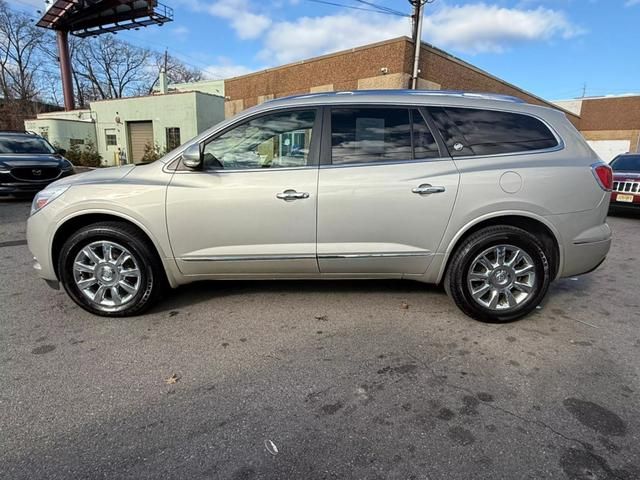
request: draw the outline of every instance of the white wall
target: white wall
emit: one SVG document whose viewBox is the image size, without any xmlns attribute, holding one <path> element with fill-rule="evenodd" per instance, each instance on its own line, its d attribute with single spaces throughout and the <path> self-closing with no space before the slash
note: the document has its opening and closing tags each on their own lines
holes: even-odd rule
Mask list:
<svg viewBox="0 0 640 480">
<path fill-rule="evenodd" d="M 591 147 L 599 156 L 603 161 L 610 162 L 619 154 L 630 152 L 630 140 L 603 140 L 593 141 L 591 140 L 587 142 Z"/>
</svg>

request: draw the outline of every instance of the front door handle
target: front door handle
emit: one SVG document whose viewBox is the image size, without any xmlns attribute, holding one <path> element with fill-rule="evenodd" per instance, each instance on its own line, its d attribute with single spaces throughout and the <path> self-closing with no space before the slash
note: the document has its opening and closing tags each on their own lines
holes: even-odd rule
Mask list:
<svg viewBox="0 0 640 480">
<path fill-rule="evenodd" d="M 412 189 L 413 193 L 422 195 L 427 194 L 441 193 L 445 192 L 445 187 L 441 186 L 433 186 L 429 184 L 422 184 L 417 187 Z"/>
<path fill-rule="evenodd" d="M 291 201 L 299 199 L 304 199 L 309 198 L 309 193 L 305 192 L 298 192 L 292 189 L 288 189 L 280 193 L 276 194 L 276 198 L 287 201 Z"/>
</svg>

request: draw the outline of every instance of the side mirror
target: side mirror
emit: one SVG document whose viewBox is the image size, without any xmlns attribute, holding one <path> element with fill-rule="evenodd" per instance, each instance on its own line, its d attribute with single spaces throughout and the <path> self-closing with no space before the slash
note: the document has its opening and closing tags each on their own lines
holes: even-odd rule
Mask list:
<svg viewBox="0 0 640 480">
<path fill-rule="evenodd" d="M 63 148 L 57 148 L 54 152 L 62 156 L 66 155 L 67 151 Z"/>
<path fill-rule="evenodd" d="M 188 168 L 193 169 L 197 169 L 201 167 L 202 163 L 202 157 L 200 149 L 200 145 L 197 143 L 188 147 L 182 154 L 182 161 L 184 165 Z"/>
</svg>

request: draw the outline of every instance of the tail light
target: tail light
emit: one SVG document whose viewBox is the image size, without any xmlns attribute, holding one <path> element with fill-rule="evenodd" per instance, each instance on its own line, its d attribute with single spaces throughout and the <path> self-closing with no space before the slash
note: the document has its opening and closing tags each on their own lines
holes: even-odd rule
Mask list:
<svg viewBox="0 0 640 480">
<path fill-rule="evenodd" d="M 601 163 L 597 163 L 591 166 L 592 171 L 600 187 L 606 191 L 611 191 L 613 186 L 613 173 L 612 168 L 607 164 Z"/>
</svg>

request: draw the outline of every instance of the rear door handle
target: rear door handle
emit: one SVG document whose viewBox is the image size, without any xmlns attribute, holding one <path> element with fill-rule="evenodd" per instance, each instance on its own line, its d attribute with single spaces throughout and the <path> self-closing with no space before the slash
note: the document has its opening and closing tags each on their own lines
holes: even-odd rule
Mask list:
<svg viewBox="0 0 640 480">
<path fill-rule="evenodd" d="M 304 199 L 309 198 L 309 193 L 305 192 L 298 192 L 292 189 L 288 189 L 280 193 L 276 194 L 276 198 L 287 201 L 291 201 L 299 199 Z"/>
<path fill-rule="evenodd" d="M 433 186 L 429 184 L 422 184 L 417 187 L 412 189 L 412 193 L 423 195 L 428 194 L 441 193 L 445 192 L 445 187 L 441 186 Z"/>
</svg>

